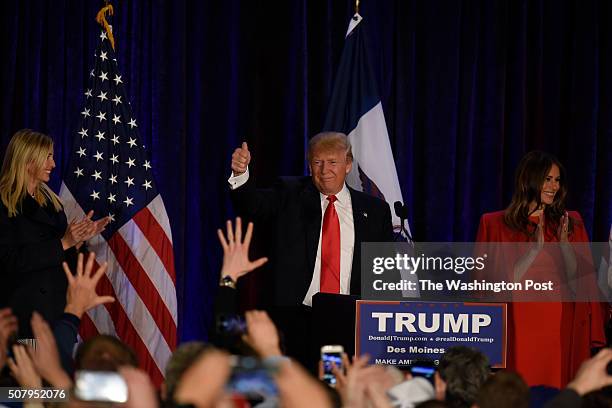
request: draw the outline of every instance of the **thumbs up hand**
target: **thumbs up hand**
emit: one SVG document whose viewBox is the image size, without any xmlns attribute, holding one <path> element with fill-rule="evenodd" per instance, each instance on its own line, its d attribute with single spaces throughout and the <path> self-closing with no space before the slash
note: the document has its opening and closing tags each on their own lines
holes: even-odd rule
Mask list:
<svg viewBox="0 0 612 408">
<path fill-rule="evenodd" d="M 234 151 L 232 155 L 231 168 L 235 177 L 246 172 L 248 164 L 250 163 L 251 157 L 248 147 L 247 143 L 243 142 L 241 146 Z"/>
</svg>

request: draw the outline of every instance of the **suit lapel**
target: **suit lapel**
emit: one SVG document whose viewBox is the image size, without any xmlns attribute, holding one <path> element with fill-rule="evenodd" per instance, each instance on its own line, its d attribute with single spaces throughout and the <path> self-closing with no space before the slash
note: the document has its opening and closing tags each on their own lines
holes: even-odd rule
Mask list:
<svg viewBox="0 0 612 408">
<path fill-rule="evenodd" d="M 353 189 L 349 187 L 350 194 L 353 213 L 354 235 L 354 247 L 351 272 L 350 293 L 353 294 L 361 294 L 361 264 L 360 260 L 361 256 L 361 243 L 363 239 L 368 214 L 364 207 L 364 204 L 360 196 Z"/>
<path fill-rule="evenodd" d="M 302 190 L 303 216 L 303 220 L 305 228 L 307 257 L 308 265 L 308 277 L 311 278 L 314 267 L 319 240 L 319 236 L 321 225 L 321 206 L 319 193 L 311 182 Z"/>
</svg>

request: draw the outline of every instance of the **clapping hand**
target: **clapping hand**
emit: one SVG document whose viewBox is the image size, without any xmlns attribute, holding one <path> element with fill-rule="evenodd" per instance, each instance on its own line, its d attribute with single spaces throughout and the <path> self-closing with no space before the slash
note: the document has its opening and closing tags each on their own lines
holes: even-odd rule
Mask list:
<svg viewBox="0 0 612 408">
<path fill-rule="evenodd" d="M 55 338 L 53 333 L 47 322 L 42 317 L 39 313 L 34 312 L 31 319 L 31 325 L 33 333 L 37 341 L 37 345 L 32 354 L 33 365 L 41 376 L 48 382 L 55 387 L 62 388 L 69 388 L 72 382 L 70 378 L 62 368 Z"/>
<path fill-rule="evenodd" d="M 15 344 L 12 349 L 13 349 L 14 358 L 9 358 L 7 362 L 9 368 L 12 374 L 20 385 L 24 388 L 42 388 L 42 380 L 40 375 L 37 371 L 25 346 L 19 344 Z"/>
<path fill-rule="evenodd" d="M 5 308 L 0 310 L 0 367 L 3 367 L 6 362 L 7 354 L 6 352 L 8 348 L 9 343 L 9 339 L 16 334 L 18 328 L 18 324 L 17 319 L 12 313 L 11 309 Z"/>
<path fill-rule="evenodd" d="M 544 236 L 545 222 L 545 217 L 543 209 L 539 215 L 539 220 L 536 226 L 535 235 L 536 241 L 531 244 L 531 248 L 516 261 L 513 268 L 513 272 L 514 282 L 521 282 L 522 278 L 542 249 L 543 249 L 545 240 Z"/>
<path fill-rule="evenodd" d="M 283 355 L 280 349 L 280 344 L 278 332 L 273 322 L 265 311 L 252 310 L 246 312 L 245 317 L 247 325 L 247 334 L 244 340 L 258 353 L 260 357 L 264 358 Z"/>
<path fill-rule="evenodd" d="M 62 245 L 65 250 L 90 239 L 104 230 L 106 226 L 110 221 L 110 217 L 104 217 L 96 221 L 91 220 L 94 213 L 92 209 L 88 214 L 86 214 L 82 220 L 78 221 L 73 220 L 69 224 L 62 240 Z"/>
<path fill-rule="evenodd" d="M 579 395 L 583 395 L 589 392 L 603 388 L 612 385 L 612 377 L 607 371 L 608 364 L 612 363 L 612 349 L 608 348 L 604 348 L 598 352 L 595 356 L 584 362 L 579 369 L 574 379 L 568 384 L 568 388 L 574 389 Z"/>
<path fill-rule="evenodd" d="M 354 357 L 352 364 L 349 360 L 347 355 L 343 353 L 342 358 L 343 364 L 346 369 L 346 373 L 337 367 L 333 367 L 332 371 L 336 377 L 337 381 L 336 388 L 340 394 L 343 402 L 343 407 L 358 408 L 370 407 L 379 408 L 391 408 L 391 404 L 386 396 L 385 391 L 394 385 L 392 379 L 386 371 L 384 367 L 376 365 L 369 365 L 369 355 L 366 354 L 358 357 Z"/>
<path fill-rule="evenodd" d="M 561 243 L 567 243 L 568 241 L 569 220 L 569 216 L 567 210 L 561 218 L 558 229 L 557 234 Z"/>
<path fill-rule="evenodd" d="M 244 240 L 242 240 L 242 227 L 241 218 L 237 216 L 236 221 L 235 232 L 232 226 L 232 222 L 228 220 L 226 226 L 227 239 L 219 228 L 217 233 L 223 249 L 224 255 L 221 273 L 221 277 L 230 276 L 235 283 L 241 277 L 266 263 L 268 259 L 264 257 L 253 261 L 249 261 L 248 253 L 253 231 L 253 224 L 251 221 L 248 225 Z"/>
<path fill-rule="evenodd" d="M 538 253 L 542 250 L 545 241 L 544 237 L 545 223 L 545 215 L 543 209 L 539 217 L 539 221 L 536 227 L 536 244 L 534 249 Z"/>
</svg>

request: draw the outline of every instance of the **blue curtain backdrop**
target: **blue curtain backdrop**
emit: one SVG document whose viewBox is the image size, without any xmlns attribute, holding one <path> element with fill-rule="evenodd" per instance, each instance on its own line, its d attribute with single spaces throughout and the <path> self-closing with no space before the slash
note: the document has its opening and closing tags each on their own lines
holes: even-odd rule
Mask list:
<svg viewBox="0 0 612 408">
<path fill-rule="evenodd" d="M 473 241 L 480 213 L 504 208 L 512 193 L 514 168 L 525 151 L 539 149 L 556 153 L 569 170 L 570 207 L 581 211 L 593 240 L 606 241 L 612 217 L 612 24 L 612 5 L 609 1 L 461 0 L 365 0 L 360 8 L 370 38 L 370 54 L 377 77 L 403 194 L 409 209 L 412 230 L 417 241 Z M 231 152 L 245 139 L 253 152 L 252 170 L 263 185 L 280 175 L 304 174 L 305 141 L 321 127 L 354 1 L 238 1 L 165 1 L 115 0 L 114 28 L 120 65 L 144 141 L 151 151 L 156 178 L 172 222 L 178 275 L 179 333 L 181 340 L 206 337 L 222 254 L 214 231 L 232 214 L 226 188 Z M 93 19 L 103 1 L 52 0 L 3 2 L 0 18 L 0 147 L 3 152 L 14 130 L 27 127 L 47 132 L 55 138 L 57 166 L 52 185 L 58 187 L 83 102 L 83 94 L 99 28 Z"/>
</svg>

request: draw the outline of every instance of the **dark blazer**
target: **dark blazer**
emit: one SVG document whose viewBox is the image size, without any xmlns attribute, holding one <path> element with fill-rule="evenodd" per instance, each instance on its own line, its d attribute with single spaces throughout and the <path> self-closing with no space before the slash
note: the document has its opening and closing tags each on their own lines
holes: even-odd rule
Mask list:
<svg viewBox="0 0 612 408">
<path fill-rule="evenodd" d="M 63 251 L 61 240 L 67 228 L 67 221 L 63 211 L 58 212 L 51 206 L 41 207 L 35 200 L 28 196 L 23 201 L 20 213 L 14 217 L 9 217 L 7 208 L 0 203 L 0 303 L 3 307 L 10 306 L 19 321 L 19 338 L 31 338 L 30 317 L 33 310 L 38 310 L 47 321 L 53 322 L 62 315 L 66 297 L 67 281 L 61 264 L 65 260 L 73 263 L 76 250 Z"/>
<path fill-rule="evenodd" d="M 301 304 L 308 290 L 313 274 L 322 219 L 321 211 L 320 196 L 310 177 L 290 178 L 283 178 L 271 189 L 266 190 L 256 189 L 254 180 L 251 176 L 247 183 L 231 192 L 232 200 L 238 213 L 256 221 L 258 228 L 272 228 L 273 240 L 269 256 L 274 276 L 271 280 L 273 306 L 295 306 Z M 350 294 L 360 295 L 361 289 L 361 242 L 376 242 L 393 241 L 393 235 L 390 209 L 387 203 L 379 199 L 349 188 L 352 202 L 355 238 L 350 287 Z"/>
</svg>

